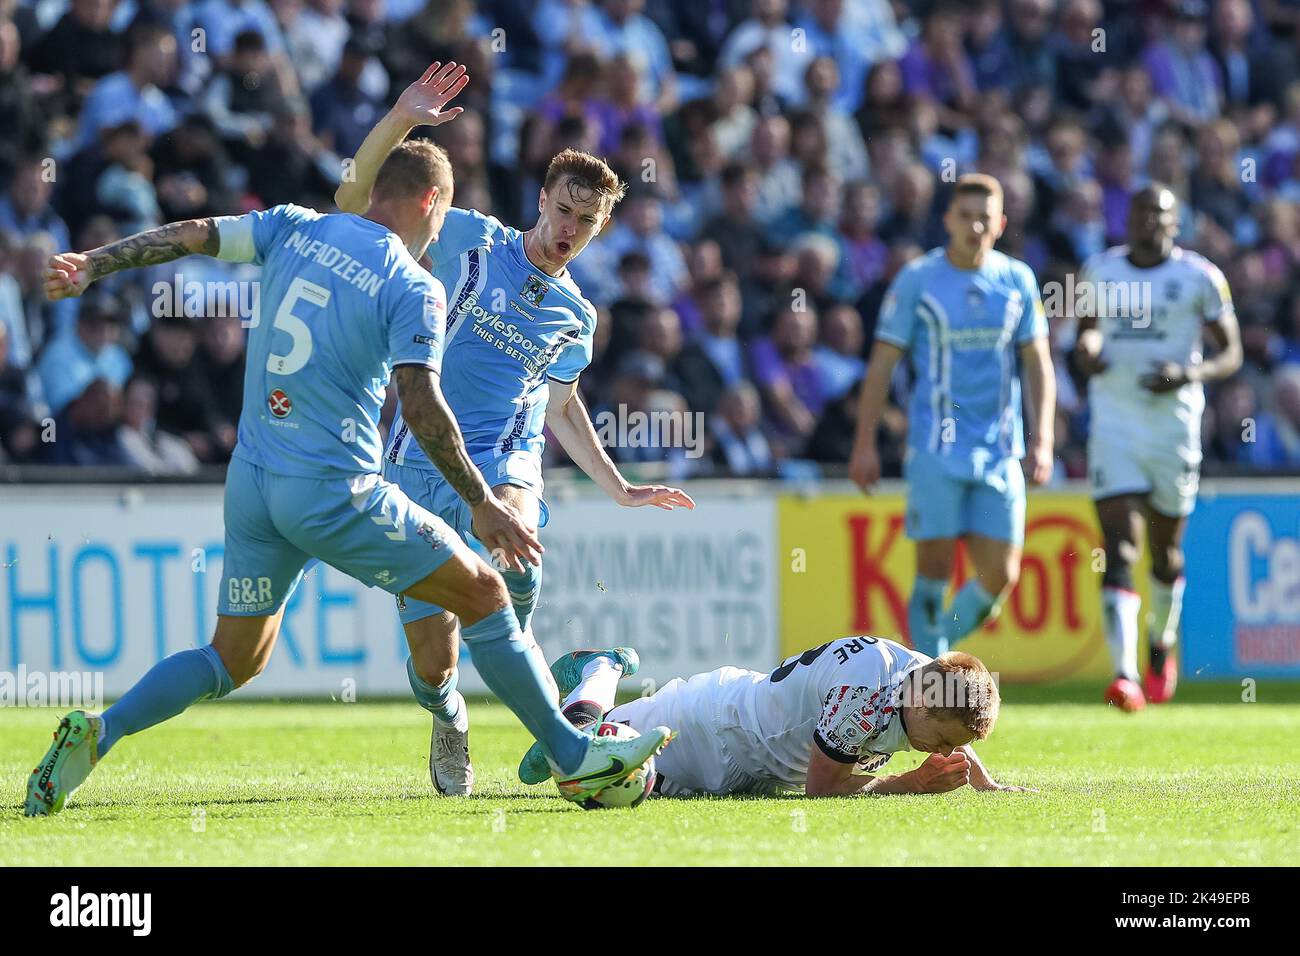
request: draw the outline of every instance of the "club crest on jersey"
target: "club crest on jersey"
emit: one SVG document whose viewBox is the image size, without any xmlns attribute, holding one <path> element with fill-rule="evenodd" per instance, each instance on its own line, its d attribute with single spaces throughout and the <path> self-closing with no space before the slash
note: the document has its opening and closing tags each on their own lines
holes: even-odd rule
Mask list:
<svg viewBox="0 0 1300 956">
<path fill-rule="evenodd" d="M 273 416 L 280 419 L 286 418 L 293 411 L 293 403 L 289 396 L 281 389 L 277 388 L 269 393 L 267 400 L 268 406 Z"/>
<path fill-rule="evenodd" d="M 547 283 L 540 277 L 534 274 L 530 274 L 521 288 L 519 294 L 521 299 L 535 307 L 540 307 L 547 290 Z"/>
</svg>

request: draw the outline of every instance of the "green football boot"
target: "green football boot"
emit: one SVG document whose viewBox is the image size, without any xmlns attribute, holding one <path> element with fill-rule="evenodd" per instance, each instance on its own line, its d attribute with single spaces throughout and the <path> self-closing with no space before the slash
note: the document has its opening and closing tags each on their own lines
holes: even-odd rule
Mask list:
<svg viewBox="0 0 1300 956">
<path fill-rule="evenodd" d="M 583 668 L 594 658 L 605 656 L 622 669 L 623 678 L 635 675 L 639 667 L 639 656 L 632 647 L 617 647 L 606 650 L 578 650 L 562 656 L 553 663 L 550 670 L 557 683 L 561 701 L 581 683 Z M 528 785 L 540 783 L 552 776 L 552 771 L 541 744 L 535 741 L 521 761 L 518 771 L 519 780 Z"/>
<path fill-rule="evenodd" d="M 25 816 L 42 816 L 54 814 L 62 810 L 75 790 L 82 785 L 98 762 L 98 745 L 102 724 L 100 716 L 80 710 L 74 710 L 63 717 L 53 735 L 54 740 L 41 762 L 29 777 L 25 806 Z"/>
</svg>

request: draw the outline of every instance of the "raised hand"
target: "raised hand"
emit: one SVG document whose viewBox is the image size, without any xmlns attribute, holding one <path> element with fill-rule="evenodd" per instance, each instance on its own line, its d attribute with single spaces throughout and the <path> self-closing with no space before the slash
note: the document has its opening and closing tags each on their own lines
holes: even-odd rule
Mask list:
<svg viewBox="0 0 1300 956">
<path fill-rule="evenodd" d="M 461 107 L 445 108 L 448 103 L 465 88 L 470 80 L 463 65 L 450 62 L 444 66 L 435 60 L 418 80 L 408 86 L 399 97 L 393 111 L 413 126 L 425 125 L 438 126 L 451 120 L 464 111 Z"/>
</svg>

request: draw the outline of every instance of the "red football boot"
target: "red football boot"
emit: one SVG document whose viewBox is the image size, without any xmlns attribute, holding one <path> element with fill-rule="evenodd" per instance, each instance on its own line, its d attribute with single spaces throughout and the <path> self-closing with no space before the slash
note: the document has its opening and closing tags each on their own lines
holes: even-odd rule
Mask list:
<svg viewBox="0 0 1300 956">
<path fill-rule="evenodd" d="M 1144 679 L 1143 687 L 1147 701 L 1154 704 L 1166 703 L 1173 698 L 1177 684 L 1178 672 L 1176 660 L 1173 654 L 1167 651 L 1159 655 L 1152 655 L 1151 665 Z"/>
<path fill-rule="evenodd" d="M 1137 712 L 1145 706 L 1146 702 L 1143 692 L 1136 682 L 1128 678 L 1121 676 L 1115 679 L 1106 690 L 1104 697 L 1105 702 L 1114 706 L 1126 712 Z"/>
</svg>

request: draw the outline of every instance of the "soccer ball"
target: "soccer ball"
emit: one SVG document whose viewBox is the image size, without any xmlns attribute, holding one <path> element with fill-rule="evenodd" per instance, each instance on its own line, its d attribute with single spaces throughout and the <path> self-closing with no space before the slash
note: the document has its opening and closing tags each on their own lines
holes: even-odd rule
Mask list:
<svg viewBox="0 0 1300 956">
<path fill-rule="evenodd" d="M 584 809 L 625 808 L 636 807 L 652 792 L 656 775 L 655 762 L 653 758 L 621 781 L 607 787 L 581 802 Z M 595 736 L 612 736 L 624 739 L 636 738 L 640 734 L 626 724 L 604 721 L 594 729 Z"/>
</svg>

